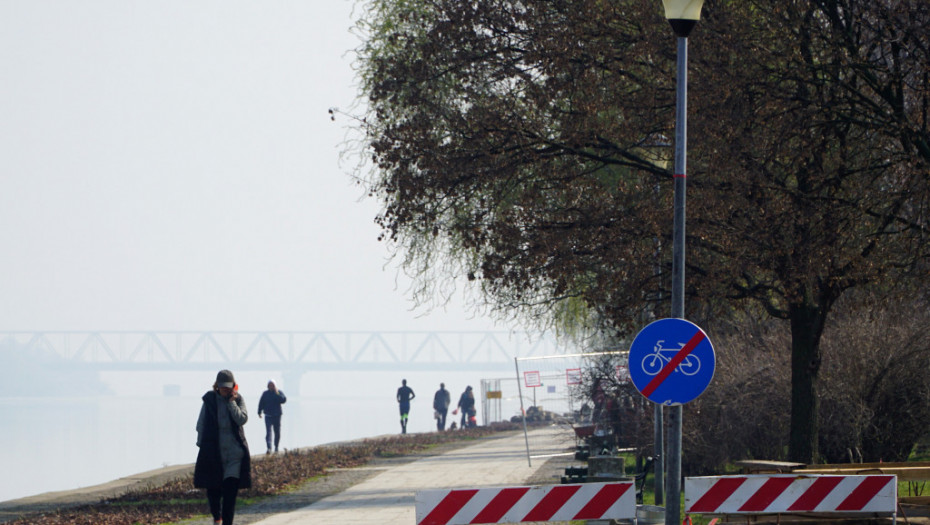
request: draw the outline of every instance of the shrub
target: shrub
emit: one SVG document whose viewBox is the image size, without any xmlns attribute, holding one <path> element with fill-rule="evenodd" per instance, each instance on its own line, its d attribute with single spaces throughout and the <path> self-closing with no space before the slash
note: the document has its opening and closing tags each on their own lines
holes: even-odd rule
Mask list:
<svg viewBox="0 0 930 525">
<path fill-rule="evenodd" d="M 923 333 L 930 322 L 927 304 L 920 299 L 883 301 L 870 295 L 848 295 L 835 307 L 821 343 L 823 358 L 819 394 L 821 403 L 819 441 L 821 462 L 904 461 L 930 428 L 930 343 Z M 689 476 L 723 472 L 728 463 L 742 459 L 786 460 L 790 411 L 790 332 L 786 322 L 766 321 L 744 318 L 738 322 L 718 323 L 704 327 L 714 343 L 717 365 L 714 378 L 704 394 L 684 407 L 682 469 Z M 614 425 L 625 443 L 650 455 L 653 439 L 651 403 L 641 407 L 624 412 Z M 617 386 L 610 392 L 625 405 L 630 405 L 628 392 Z M 606 371 L 614 366 L 600 365 Z"/>
</svg>

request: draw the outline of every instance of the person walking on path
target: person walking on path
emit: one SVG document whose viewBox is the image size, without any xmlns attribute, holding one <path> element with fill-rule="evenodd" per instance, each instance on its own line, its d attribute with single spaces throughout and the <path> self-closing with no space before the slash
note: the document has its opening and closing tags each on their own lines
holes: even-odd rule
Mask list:
<svg viewBox="0 0 930 525">
<path fill-rule="evenodd" d="M 257 413 L 261 420 L 264 411 L 265 419 L 266 434 L 265 438 L 267 449 L 266 454 L 272 454 L 272 442 L 274 446 L 274 453 L 278 452 L 279 445 L 281 434 L 281 417 L 283 412 L 281 407 L 286 401 L 286 395 L 279 389 L 278 389 L 274 380 L 268 380 L 267 389 L 262 395 L 259 402 Z"/>
<path fill-rule="evenodd" d="M 466 389 L 461 395 L 458 403 L 458 407 L 454 413 L 455 414 L 460 410 L 462 414 L 461 419 L 460 428 L 464 429 L 469 427 L 470 418 L 475 414 L 475 400 L 472 387 L 468 385 Z"/>
<path fill-rule="evenodd" d="M 194 488 L 205 488 L 210 509 L 215 525 L 232 525 L 238 489 L 251 487 L 251 474 L 250 455 L 243 427 L 248 419 L 246 406 L 231 371 L 222 369 L 217 375 L 213 388 L 202 396 L 202 405 L 196 427 L 198 452 L 193 478 Z"/>
<path fill-rule="evenodd" d="M 433 407 L 436 412 L 437 426 L 437 431 L 444 431 L 446 423 L 446 419 L 449 407 L 451 403 L 451 395 L 449 391 L 445 389 L 444 383 L 440 383 L 440 388 L 434 395 Z"/>
<path fill-rule="evenodd" d="M 402 430 L 402 434 L 406 434 L 407 421 L 410 408 L 410 401 L 415 398 L 415 393 L 411 388 L 407 386 L 407 382 L 404 378 L 402 381 L 402 385 L 398 390 L 396 396 L 397 402 L 399 403 L 400 417 L 400 421 Z"/>
</svg>

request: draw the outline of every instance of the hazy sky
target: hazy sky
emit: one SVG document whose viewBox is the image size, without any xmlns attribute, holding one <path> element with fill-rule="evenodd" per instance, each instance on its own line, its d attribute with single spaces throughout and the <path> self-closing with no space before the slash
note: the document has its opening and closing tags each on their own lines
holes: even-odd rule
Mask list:
<svg viewBox="0 0 930 525">
<path fill-rule="evenodd" d="M 349 51 L 360 43 L 352 33 L 354 0 L 234 1 L 0 0 L 0 330 L 422 330 L 479 330 L 493 327 L 488 319 L 474 319 L 458 305 L 428 314 L 410 311 L 406 282 L 397 280 L 396 265 L 385 268 L 387 248 L 378 241 L 373 218 L 378 208 L 346 174 L 352 166 L 338 163 L 348 119 L 328 120 L 329 106 L 349 110 L 357 94 Z"/>
</svg>

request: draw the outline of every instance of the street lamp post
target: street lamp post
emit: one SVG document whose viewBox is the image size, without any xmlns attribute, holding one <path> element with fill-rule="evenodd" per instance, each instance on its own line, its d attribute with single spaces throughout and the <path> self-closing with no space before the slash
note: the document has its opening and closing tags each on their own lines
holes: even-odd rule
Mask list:
<svg viewBox="0 0 930 525">
<path fill-rule="evenodd" d="M 686 180 L 687 111 L 687 38 L 699 19 L 703 0 L 663 0 L 666 16 L 677 38 L 676 129 L 674 143 L 674 193 L 673 250 L 671 304 L 671 317 L 685 319 L 684 301 Z M 682 405 L 671 406 L 669 417 L 669 438 L 666 468 L 667 501 L 665 515 L 665 525 L 678 525 L 681 521 L 680 510 L 681 488 L 681 461 Z"/>
</svg>

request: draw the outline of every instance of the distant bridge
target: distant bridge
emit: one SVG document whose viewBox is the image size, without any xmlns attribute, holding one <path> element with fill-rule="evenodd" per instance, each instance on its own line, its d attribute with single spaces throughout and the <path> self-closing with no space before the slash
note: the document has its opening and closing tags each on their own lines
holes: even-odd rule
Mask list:
<svg viewBox="0 0 930 525">
<path fill-rule="evenodd" d="M 300 376 L 309 371 L 374 370 L 410 371 L 415 370 L 443 371 L 486 370 L 512 365 L 515 357 L 543 356 L 576 352 L 574 348 L 561 345 L 554 336 L 544 333 L 489 331 L 461 332 L 426 331 L 412 332 L 238 331 L 46 331 L 40 332 L 0 331 L 0 348 L 13 347 L 45 359 L 58 356 L 50 364 L 67 368 L 100 371 L 191 371 L 230 368 L 239 371 L 279 371 L 299 383 Z"/>
</svg>

